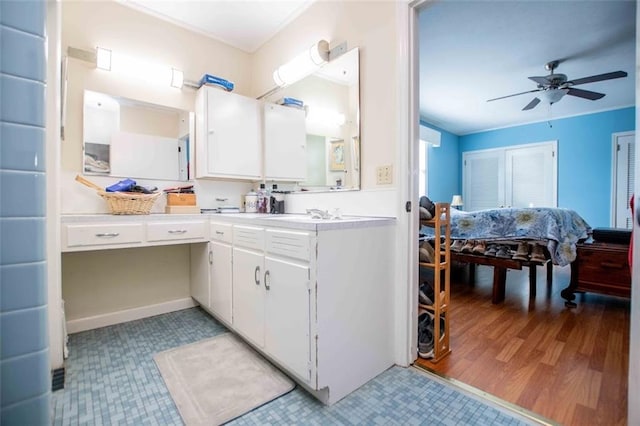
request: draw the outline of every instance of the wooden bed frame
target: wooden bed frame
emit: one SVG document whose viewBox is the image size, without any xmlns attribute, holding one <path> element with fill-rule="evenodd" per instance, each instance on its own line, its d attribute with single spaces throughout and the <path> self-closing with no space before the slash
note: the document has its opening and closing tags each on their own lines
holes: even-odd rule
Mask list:
<svg viewBox="0 0 640 426">
<path fill-rule="evenodd" d="M 494 257 L 451 251 L 450 254 L 452 261 L 467 263 L 470 269 L 470 282 L 474 284 L 475 278 L 475 265 L 484 265 L 493 266 L 493 282 L 492 303 L 497 304 L 501 303 L 505 300 L 506 282 L 506 273 L 508 269 L 522 270 L 523 267 L 529 267 L 529 277 L 530 297 L 536 298 L 536 277 L 537 279 L 536 267 L 542 265 L 547 265 L 547 285 L 550 289 L 552 284 L 553 263 L 549 260 L 542 262 L 537 262 L 517 260 L 509 258 Z"/>
</svg>

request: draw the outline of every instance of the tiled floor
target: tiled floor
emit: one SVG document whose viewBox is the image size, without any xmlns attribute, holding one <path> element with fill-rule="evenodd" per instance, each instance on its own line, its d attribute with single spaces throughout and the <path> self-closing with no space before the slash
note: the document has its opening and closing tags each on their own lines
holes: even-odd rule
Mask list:
<svg viewBox="0 0 640 426">
<path fill-rule="evenodd" d="M 58 425 L 81 424 L 182 425 L 181 418 L 153 360 L 154 353 L 214 336 L 228 330 L 198 307 L 168 314 L 71 335 L 69 344 L 70 356 L 67 361 L 65 388 L 53 393 L 52 404 L 53 424 Z M 502 425 L 528 424 L 524 420 L 431 378 L 412 368 L 393 367 L 331 407 L 324 406 L 299 387 L 287 394 L 231 422 L 238 425 L 293 424 L 318 425 L 357 424 Z"/>
</svg>

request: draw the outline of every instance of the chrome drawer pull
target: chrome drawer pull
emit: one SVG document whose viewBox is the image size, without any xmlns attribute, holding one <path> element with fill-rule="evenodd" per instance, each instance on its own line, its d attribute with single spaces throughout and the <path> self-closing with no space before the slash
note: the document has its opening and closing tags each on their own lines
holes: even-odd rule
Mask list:
<svg viewBox="0 0 640 426">
<path fill-rule="evenodd" d="M 224 232 L 220 231 L 216 231 L 216 234 L 219 235 L 224 235 Z"/>
<path fill-rule="evenodd" d="M 187 230 L 182 229 L 179 229 L 175 230 L 168 230 L 168 233 L 173 234 L 183 234 L 187 232 Z"/>
<path fill-rule="evenodd" d="M 254 272 L 254 277 L 255 283 L 256 285 L 260 285 L 260 280 L 259 276 L 260 272 L 260 267 L 258 266 L 256 266 Z"/>
<path fill-rule="evenodd" d="M 119 233 L 117 232 L 111 232 L 109 233 L 98 233 L 94 235 L 97 237 L 111 238 L 119 236 Z"/>
</svg>

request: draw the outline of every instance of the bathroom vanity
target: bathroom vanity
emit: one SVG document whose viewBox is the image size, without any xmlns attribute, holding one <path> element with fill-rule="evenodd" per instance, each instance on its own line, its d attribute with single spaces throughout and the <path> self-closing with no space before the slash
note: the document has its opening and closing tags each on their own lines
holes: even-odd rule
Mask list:
<svg viewBox="0 0 640 426">
<path fill-rule="evenodd" d="M 199 215 L 173 215 L 153 214 L 146 216 L 81 215 L 62 217 L 61 239 L 63 252 L 107 250 L 164 245 L 189 244 L 189 281 L 191 297 L 207 311 L 285 371 L 299 383 L 327 405 L 336 402 L 393 364 L 393 312 L 389 305 L 393 295 L 392 259 L 395 221 L 388 218 L 348 217 L 338 220 L 314 219 L 306 215 L 229 214 Z"/>
</svg>

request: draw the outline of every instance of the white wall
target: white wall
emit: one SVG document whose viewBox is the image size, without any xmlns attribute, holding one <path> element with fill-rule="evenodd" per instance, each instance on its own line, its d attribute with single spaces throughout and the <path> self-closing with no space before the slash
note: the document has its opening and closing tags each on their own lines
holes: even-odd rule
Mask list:
<svg viewBox="0 0 640 426">
<path fill-rule="evenodd" d="M 257 96 L 273 88 L 272 71 L 319 39 L 326 39 L 333 45 L 346 41 L 349 48 L 360 47 L 361 191 L 342 191 L 319 194 L 293 194 L 287 197 L 287 211 L 294 212 L 310 207 L 340 208 L 343 213 L 393 217 L 403 214 L 397 230 L 397 242 L 401 247 L 389 247 L 389 255 L 402 260 L 399 268 L 391 274 L 397 280 L 393 285 L 398 298 L 406 298 L 408 284 L 406 277 L 406 214 L 402 213 L 405 195 L 400 195 L 396 187 L 407 180 L 406 172 L 400 164 L 405 164 L 403 130 L 408 120 L 404 121 L 406 93 L 400 92 L 407 78 L 398 62 L 399 52 L 405 48 L 406 35 L 398 36 L 407 24 L 399 18 L 398 9 L 406 6 L 390 1 L 318 1 L 252 55 L 140 13 L 114 2 L 63 2 L 62 52 L 69 46 L 90 50 L 99 45 L 120 52 L 144 57 L 183 69 L 187 79 L 198 79 L 205 71 L 235 81 L 237 93 Z M 81 61 L 70 59 L 66 138 L 62 143 L 61 179 L 62 213 L 105 213 L 104 201 L 93 191 L 72 180 L 81 169 L 82 125 L 81 115 L 83 90 L 88 89 L 193 111 L 195 94 L 188 89 L 158 88 L 120 78 L 89 66 Z M 216 207 L 215 197 L 229 197 L 228 204 L 239 204 L 240 198 L 252 185 L 248 183 L 205 180 L 195 180 L 200 207 Z M 378 165 L 394 165 L 394 183 L 390 185 L 376 185 L 375 170 Z M 75 292 L 86 291 L 78 281 L 63 290 L 70 300 L 86 300 L 84 295 Z M 118 304 L 115 292 L 103 307 L 93 305 L 92 310 L 128 308 L 127 304 Z M 152 258 L 145 252 L 135 254 L 140 259 L 130 268 L 139 268 Z M 89 262 L 73 262 L 73 267 L 90 276 Z M 128 256 L 110 252 L 111 262 L 124 264 Z M 99 186 L 114 181 L 106 177 L 91 177 Z M 70 307 L 72 315 L 86 315 L 90 312 Z M 152 212 L 163 212 L 163 201 L 157 201 Z M 143 185 L 154 184 L 160 187 L 171 183 L 141 181 Z M 157 283 L 150 280 L 142 285 L 151 291 Z M 171 297 L 188 296 L 188 289 L 180 284 L 184 292 Z M 400 309 L 395 309 L 396 319 L 407 314 Z M 406 329 L 407 324 L 397 324 L 395 328 Z M 115 282 L 121 275 L 103 283 Z M 143 277 L 139 270 L 130 273 Z"/>
</svg>

